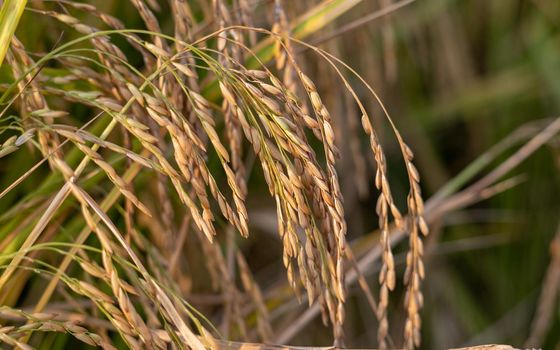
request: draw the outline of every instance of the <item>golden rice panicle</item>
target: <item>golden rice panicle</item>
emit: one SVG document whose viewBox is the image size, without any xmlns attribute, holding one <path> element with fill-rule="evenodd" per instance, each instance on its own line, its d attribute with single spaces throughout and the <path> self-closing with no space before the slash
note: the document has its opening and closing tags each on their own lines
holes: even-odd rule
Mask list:
<svg viewBox="0 0 560 350">
<path fill-rule="evenodd" d="M 178 54 L 174 56 L 172 63 L 180 72 L 184 76 L 182 81 L 178 85 L 185 84 L 191 91 L 200 92 L 198 72 L 194 68 L 196 63 L 195 58 L 191 51 L 185 44 L 187 42 L 193 42 L 192 31 L 195 21 L 188 1 L 178 0 L 172 0 L 172 5 L 175 28 L 174 34 L 175 38 L 175 47 Z M 185 114 L 189 114 L 188 106 L 185 106 Z M 175 95 L 179 96 L 182 95 L 178 93 Z M 197 124 L 193 122 L 193 127 Z M 190 119 L 191 122 L 195 121 Z"/>
<path fill-rule="evenodd" d="M 244 117 L 240 115 L 241 111 L 238 107 L 238 103 L 236 98 L 227 85 L 220 81 L 219 86 L 224 98 L 222 102 L 222 113 L 224 117 L 226 125 L 225 132 L 229 142 L 229 146 L 231 153 L 231 162 L 232 168 L 235 174 L 235 178 L 237 185 L 240 189 L 240 193 L 239 196 L 241 200 L 244 200 L 246 196 L 246 172 L 242 157 L 243 153 L 242 147 L 243 135 L 241 128 L 240 119 Z"/>
<path fill-rule="evenodd" d="M 231 157 L 230 156 L 231 167 L 233 171 L 230 171 L 229 166 L 224 167 L 228 181 L 232 186 L 235 204 L 240 214 L 237 219 L 241 228 L 240 231 L 243 236 L 248 236 L 247 223 L 247 216 L 244 203 L 247 192 L 246 177 L 246 172 L 243 159 L 243 151 L 242 146 L 243 136 L 240 119 L 243 118 L 238 107 L 239 103 L 237 96 L 234 95 L 233 87 L 229 85 L 227 79 L 219 82 L 219 87 L 223 97 L 221 109 L 225 122 L 225 134 L 228 140 Z M 217 43 L 219 52 L 218 61 L 223 69 L 227 70 L 232 68 L 234 62 L 242 62 L 244 59 L 238 46 L 244 38 L 234 29 L 225 30 L 224 27 L 233 24 L 230 11 L 222 0 L 213 0 L 214 13 L 217 19 L 218 33 Z M 227 40 L 234 41 L 226 46 Z"/>
<path fill-rule="evenodd" d="M 295 263 L 298 263 L 300 273 L 310 268 L 303 265 L 311 260 L 299 256 L 301 243 L 297 233 L 298 227 L 303 228 L 308 236 L 314 220 L 311 216 L 311 211 L 308 207 L 300 177 L 283 152 L 293 155 L 295 163 L 305 159 L 305 164 L 316 161 L 309 158 L 311 153 L 306 143 L 299 139 L 296 133 L 301 133 L 294 129 L 296 125 L 283 116 L 288 116 L 280 107 L 285 101 L 285 97 L 281 92 L 285 87 L 278 88 L 261 81 L 272 76 L 268 72 L 258 71 L 248 71 L 244 73 L 251 82 L 244 82 L 243 87 L 247 93 L 253 97 L 251 103 L 258 114 L 261 125 L 252 118 L 254 111 L 248 109 L 247 113 L 240 111 L 242 129 L 247 138 L 252 144 L 260 160 L 271 193 L 275 198 L 277 204 L 278 226 L 279 233 L 284 243 L 283 260 L 287 273 L 289 283 L 297 294 L 298 287 Z M 262 127 L 268 135 L 273 136 L 276 144 L 265 138 L 259 130 Z M 320 290 L 311 286 L 308 290 L 309 299 L 313 300 L 314 290 Z M 314 166 L 320 178 L 325 179 L 318 167 Z M 326 183 L 322 179 L 323 183 L 323 189 L 327 189 Z M 303 281 L 307 280 L 305 275 L 300 275 Z M 310 286 L 314 285 L 308 281 L 304 286 Z"/>
<path fill-rule="evenodd" d="M 131 188 L 131 185 L 127 183 L 119 176 L 115 170 L 109 163 L 105 161 L 101 155 L 91 148 L 78 141 L 74 143 L 83 153 L 93 160 L 96 165 L 103 171 L 119 190 L 123 195 L 123 196 L 129 200 L 139 209 L 147 215 L 151 216 L 150 210 L 138 199 Z M 59 129 L 59 134 L 61 131 Z"/>
<path fill-rule="evenodd" d="M 275 40 L 274 52 L 276 69 L 282 74 L 284 84 L 291 90 L 294 86 L 295 82 L 295 71 L 288 59 L 288 55 L 293 55 L 293 45 L 289 39 L 290 31 L 288 20 L 281 0 L 274 0 L 274 22 L 270 31 L 280 37 Z"/>
<path fill-rule="evenodd" d="M 380 290 L 379 295 L 379 302 L 377 310 L 377 317 L 379 321 L 378 336 L 378 346 L 381 348 L 387 348 L 387 339 L 389 328 L 387 311 L 389 294 L 395 287 L 396 281 L 394 262 L 389 236 L 390 229 L 389 225 L 390 215 L 392 215 L 398 228 L 402 226 L 402 219 L 400 213 L 394 204 L 390 187 L 387 178 L 385 156 L 372 125 L 368 115 L 364 113 L 362 116 L 362 126 L 364 130 L 369 137 L 371 149 L 377 165 L 375 179 L 375 185 L 379 192 L 376 209 L 379 220 L 379 227 L 381 234 L 380 239 L 380 243 L 382 250 L 382 266 L 379 275 Z"/>
<path fill-rule="evenodd" d="M 300 273 L 300 278 L 307 290 L 310 300 L 314 298 L 314 290 L 321 290 L 312 287 L 315 282 L 306 279 L 310 276 L 306 272 L 310 268 L 305 266 L 311 259 L 298 256 L 299 253 L 305 253 L 305 251 L 298 248 L 302 243 L 297 234 L 298 227 L 304 228 L 308 241 L 311 241 L 318 230 L 312 230 L 312 225 L 315 221 L 304 197 L 308 195 L 303 189 L 303 184 L 300 179 L 302 172 L 296 171 L 289 161 L 281 155 L 281 149 L 293 155 L 295 164 L 311 164 L 314 172 L 316 181 L 320 181 L 322 190 L 328 192 L 328 186 L 324 180 L 324 176 L 312 156 L 312 152 L 304 141 L 297 136 L 303 134 L 297 127 L 297 123 L 293 123 L 287 119 L 276 100 L 286 101 L 286 97 L 279 91 L 285 91 L 285 87 L 278 84 L 274 86 L 258 81 L 256 85 L 246 83 L 245 87 L 254 95 L 258 103 L 257 109 L 264 108 L 263 113 L 269 114 L 268 118 L 260 114 L 266 134 L 273 135 L 280 149 L 268 140 L 263 139 L 263 143 L 265 152 L 261 152 L 265 177 L 277 202 L 279 232 L 284 242 L 283 259 L 287 272 L 289 283 L 297 294 L 296 271 L 294 263 L 297 262 Z M 268 74 L 261 75 L 257 72 L 250 72 L 254 79 L 266 78 Z M 331 288 L 330 275 L 322 279 L 326 288 Z M 313 263 L 313 270 L 322 264 Z M 318 213 L 317 218 L 324 218 L 326 216 Z M 315 199 L 310 198 L 312 203 L 318 203 Z M 327 228 L 322 232 L 330 232 Z M 320 212 L 325 213 L 326 209 Z M 283 163 L 282 167 L 279 162 Z"/>
<path fill-rule="evenodd" d="M 249 0 L 234 0 L 234 6 L 239 10 L 233 13 L 237 15 L 237 21 L 240 25 L 248 27 L 254 27 L 254 20 L 253 15 L 257 4 Z M 254 31 L 249 31 L 248 36 L 248 42 L 252 48 L 257 42 L 257 33 Z"/>
<path fill-rule="evenodd" d="M 197 172 L 192 173 L 189 169 L 191 159 L 196 159 L 196 152 L 193 152 L 193 157 L 187 155 L 185 151 L 190 149 L 194 151 L 196 148 L 188 146 L 187 148 L 177 147 L 177 151 L 174 155 L 185 178 L 192 183 L 201 205 L 201 209 L 199 209 L 195 202 L 188 193 L 184 190 L 180 180 L 180 176 L 173 168 L 166 159 L 162 151 L 157 147 L 158 139 L 146 132 L 149 128 L 141 123 L 131 118 L 127 118 L 123 120 L 123 124 L 131 133 L 137 137 L 145 148 L 149 150 L 155 156 L 163 170 L 170 178 L 182 202 L 186 204 L 191 211 L 195 223 L 207 236 L 210 240 L 215 234 L 215 230 L 213 222 L 214 217 L 212 213 L 204 185 L 201 179 L 195 176 Z M 131 91 L 135 99 L 144 103 L 149 116 L 161 126 L 166 127 L 172 137 L 172 141 L 184 146 L 191 142 L 188 137 L 189 133 L 181 130 L 183 125 L 177 126 L 168 116 L 172 115 L 165 105 L 159 100 L 143 92 L 140 97 L 133 87 Z"/>
<path fill-rule="evenodd" d="M 97 346 L 109 350 L 115 349 L 106 339 L 95 333 L 77 324 L 77 322 L 72 320 L 65 320 L 68 315 L 61 315 L 54 313 L 45 313 L 25 312 L 19 309 L 13 308 L 3 305 L 0 309 L 0 315 L 11 319 L 22 320 L 28 322 L 23 326 L 5 326 L 0 329 L 0 340 L 5 343 L 16 347 L 19 349 L 34 349 L 21 341 L 21 337 L 27 333 L 36 332 L 53 332 L 69 334 L 82 342 L 92 346 Z"/>
<path fill-rule="evenodd" d="M 239 12 L 239 7 L 234 11 L 228 7 L 223 0 L 212 0 L 213 15 L 215 19 L 217 32 L 216 41 L 216 47 L 219 52 L 226 55 L 218 59 L 221 60 L 230 57 L 242 63 L 243 58 L 240 47 L 237 43 L 242 43 L 244 38 L 240 33 L 233 25 L 237 23 L 233 23 L 235 13 Z M 232 41 L 229 44 L 228 41 Z"/>
<path fill-rule="evenodd" d="M 137 312 L 124 289 L 131 290 L 131 287 L 120 278 L 115 267 L 111 256 L 115 250 L 120 251 L 110 240 L 108 235 L 105 231 L 96 221 L 89 211 L 85 204 L 82 204 L 82 211 L 87 224 L 97 234 L 102 246 L 102 261 L 105 274 L 106 275 L 114 297 L 110 297 L 92 286 L 81 281 L 74 286 L 70 285 L 75 292 L 88 296 L 93 300 L 98 301 L 99 307 L 107 311 L 110 316 L 109 320 L 117 329 L 132 348 L 140 348 L 140 342 L 149 345 L 154 345 L 156 341 L 151 335 L 151 333 L 141 317 Z"/>
<path fill-rule="evenodd" d="M 246 85 L 271 114 L 271 118 L 261 118 L 268 134 L 274 135 L 281 148 L 293 155 L 295 165 L 302 170 L 291 173 L 308 180 L 294 182 L 293 178 L 281 176 L 281 190 L 278 200 L 279 231 L 284 239 L 284 263 L 287 269 L 290 283 L 295 286 L 293 259 L 298 263 L 301 279 L 308 292 L 310 300 L 314 299 L 315 281 L 309 271 L 320 271 L 328 266 L 329 273 L 315 274 L 320 277 L 321 284 L 329 293 L 325 295 L 323 306 L 329 308 L 328 313 L 335 328 L 337 344 L 342 342 L 342 324 L 344 316 L 343 257 L 345 224 L 340 191 L 337 178 L 332 176 L 337 151 L 334 145 L 334 136 L 330 122 L 330 115 L 319 99 L 313 84 L 311 88 L 313 104 L 322 115 L 323 122 L 316 122 L 315 130 L 320 132 L 319 137 L 324 140 L 328 138 L 329 142 L 325 145 L 328 167 L 327 175 L 318 165 L 313 152 L 309 147 L 302 127 L 305 114 L 284 85 L 271 76 L 272 85 L 260 81 L 257 86 L 250 84 Z M 296 248 L 302 244 L 295 233 L 300 222 L 306 234 L 306 240 L 326 251 L 320 260 L 314 253 L 303 259 L 297 255 L 307 251 Z M 314 209 L 307 209 L 307 205 L 300 205 L 306 201 L 297 197 L 307 197 Z M 277 153 L 277 149 L 266 140 L 267 148 Z M 319 229 L 313 229 L 310 223 L 317 225 Z M 309 78 L 304 77 L 308 83 L 306 87 L 310 87 Z M 295 182 L 301 185 L 294 186 Z"/>
<path fill-rule="evenodd" d="M 145 101 L 148 106 L 148 113 L 159 125 L 168 129 L 174 148 L 174 156 L 186 180 L 192 183 L 195 192 L 203 208 L 202 216 L 207 222 L 206 226 L 212 227 L 211 222 L 214 218 L 206 192 L 205 186 L 208 186 L 211 194 L 218 203 L 223 215 L 246 237 L 248 230 L 246 222 L 247 217 L 244 205 L 245 188 L 244 183 L 239 181 L 239 176 L 235 177 L 228 164 L 231 157 L 219 138 L 215 125 L 214 117 L 209 111 L 210 105 L 203 96 L 181 85 L 181 89 L 189 101 L 189 106 L 195 119 L 205 134 L 204 138 L 208 139 L 218 154 L 234 197 L 236 208 L 234 211 L 220 191 L 213 177 L 208 171 L 205 162 L 205 154 L 199 152 L 206 152 L 206 146 L 190 121 L 183 117 L 180 111 L 166 104 L 162 104 L 160 100 L 145 94 L 139 101 Z M 171 121 L 162 118 L 162 114 L 171 114 Z M 174 66 L 183 71 L 184 65 L 176 64 Z"/>
<path fill-rule="evenodd" d="M 236 175 L 229 165 L 230 161 L 230 155 L 221 142 L 213 124 L 213 120 L 206 110 L 200 108 L 205 108 L 208 102 L 200 95 L 191 91 L 189 93 L 191 97 L 194 110 L 199 117 L 210 142 L 218 154 L 220 162 L 225 173 L 228 184 L 234 197 L 235 211 L 220 191 L 214 178 L 209 172 L 204 159 L 202 155 L 193 157 L 195 166 L 194 174 L 199 174 L 200 177 L 209 188 L 212 195 L 218 203 L 222 213 L 239 232 L 244 236 L 248 236 L 247 215 L 244 201 L 246 193 L 246 189 L 244 185 L 244 181 L 239 181 L 240 175 Z M 198 195 L 203 195 L 203 183 L 199 186 L 195 186 Z M 198 182 L 199 178 L 193 177 L 192 181 Z M 212 211 L 208 211 L 209 216 Z"/>
<path fill-rule="evenodd" d="M 341 347 L 343 340 L 344 304 L 345 300 L 344 271 L 344 252 L 346 241 L 346 224 L 344 216 L 343 201 L 335 165 L 338 154 L 338 150 L 335 143 L 330 114 L 322 101 L 314 84 L 311 79 L 298 68 L 296 63 L 290 55 L 290 60 L 296 69 L 298 75 L 306 91 L 318 120 L 327 163 L 327 170 L 328 180 L 327 187 L 329 195 L 323 198 L 325 200 L 330 218 L 331 231 L 333 234 L 329 238 L 333 243 L 333 253 L 332 288 L 332 294 L 328 294 L 325 300 L 330 313 L 334 328 L 335 344 Z M 336 298 L 336 306 L 330 300 L 329 295 Z"/>
<path fill-rule="evenodd" d="M 333 238 L 327 236 L 328 245 L 330 252 L 323 256 L 328 262 L 319 260 L 316 254 L 311 254 L 306 258 L 298 256 L 299 252 L 307 254 L 307 251 L 298 248 L 303 244 L 296 232 L 299 227 L 303 228 L 305 233 L 307 242 L 313 242 L 313 245 L 325 245 L 319 232 L 330 232 L 330 215 L 323 202 L 323 198 L 331 198 L 325 175 L 318 165 L 313 153 L 309 147 L 302 128 L 296 121 L 301 115 L 301 111 L 297 112 L 297 105 L 290 106 L 285 95 L 281 92 L 286 91 L 286 87 L 282 85 L 271 76 L 274 86 L 260 82 L 257 86 L 263 90 L 258 91 L 256 86 L 249 84 L 245 85 L 258 96 L 271 114 L 270 118 L 261 118 L 268 133 L 274 136 L 281 149 L 293 155 L 296 166 L 291 166 L 289 161 L 281 158 L 275 146 L 266 141 L 267 149 L 272 151 L 273 157 L 283 162 L 288 172 L 287 177 L 282 168 L 278 171 L 280 182 L 275 188 L 279 195 L 278 213 L 279 219 L 279 230 L 284 240 L 284 261 L 288 274 L 288 278 L 293 288 L 297 293 L 294 264 L 296 261 L 300 272 L 300 278 L 307 289 L 309 300 L 313 300 L 315 290 L 321 290 L 314 287 L 315 282 L 309 279 L 314 275 L 312 271 L 321 270 L 325 265 L 336 266 L 333 262 L 335 251 Z M 326 288 L 332 288 L 331 296 L 337 295 L 336 286 L 332 281 L 335 272 L 332 268 L 332 274 L 321 274 L 321 284 Z M 278 99 L 286 105 L 286 114 L 280 110 L 280 104 L 274 102 Z M 306 186 L 300 179 L 305 173 L 311 179 Z M 322 226 L 320 230 L 312 228 L 318 224 Z M 308 205 L 308 201 L 315 207 L 312 211 Z M 333 306 L 337 303 L 332 302 L 328 304 Z M 329 313 L 334 317 L 333 309 Z M 277 114 L 284 114 L 280 118 Z"/>
<path fill-rule="evenodd" d="M 92 15 L 97 17 L 104 23 L 111 28 L 117 30 L 125 29 L 125 25 L 118 19 L 100 10 L 95 6 L 90 4 L 71 1 L 65 1 L 64 5 L 72 7 L 78 10 L 86 12 L 88 15 Z M 138 44 L 140 41 L 139 37 L 134 33 L 127 33 L 126 39 L 142 56 L 145 66 L 150 67 L 154 66 L 155 62 L 151 56 Z M 75 19 L 73 19 L 66 14 L 67 18 L 71 19 L 71 23 L 65 23 L 70 24 L 75 23 L 80 24 L 80 22 Z M 54 15 L 54 10 L 50 13 Z M 62 17 L 57 19 L 62 21 Z"/>
<path fill-rule="evenodd" d="M 174 24 L 175 25 L 174 32 L 175 38 L 179 40 L 176 41 L 177 51 L 179 52 L 183 51 L 184 47 L 182 41 L 190 42 L 192 38 L 192 27 L 195 22 L 193 17 L 191 8 L 188 1 L 178 0 L 172 0 L 171 4 L 173 12 Z"/>
<path fill-rule="evenodd" d="M 162 33 L 161 29 L 156 17 L 144 1 L 140 0 L 131 0 L 132 3 L 137 10 L 145 24 L 148 29 L 149 30 L 156 33 Z M 168 51 L 167 45 L 163 39 L 159 36 L 157 34 L 154 38 L 154 42 L 156 46 L 164 51 Z"/>
<path fill-rule="evenodd" d="M 414 156 L 410 149 L 399 136 L 399 140 L 404 157 L 407 170 L 409 176 L 410 190 L 407 199 L 409 214 L 408 220 L 409 244 L 410 247 L 406 257 L 406 267 L 404 277 L 404 282 L 407 287 L 404 301 L 407 314 L 404 331 L 405 347 L 409 349 L 420 346 L 421 334 L 420 336 L 421 321 L 419 312 L 423 305 L 423 296 L 421 290 L 421 283 L 425 276 L 425 271 L 424 264 L 422 259 L 424 250 L 421 235 L 427 235 L 429 230 L 424 218 L 424 206 L 419 183 L 419 174 L 416 168 L 412 162 Z"/>
<path fill-rule="evenodd" d="M 33 75 L 38 72 L 30 72 L 25 78 L 18 82 L 17 86 L 22 92 L 29 83 L 31 94 L 22 94 L 20 99 L 18 99 L 21 104 L 22 115 L 24 115 L 23 123 L 27 126 L 29 119 L 25 117 L 36 111 L 43 111 L 39 116 L 43 119 L 46 124 L 53 123 L 53 115 L 45 112 L 50 111 L 45 98 L 40 92 L 41 90 Z M 11 48 L 13 52 L 6 56 L 15 77 L 22 77 L 26 67 L 33 66 L 35 63 L 32 58 L 28 55 L 22 43 L 14 36 L 12 40 Z M 40 128 L 37 133 L 41 152 L 44 156 L 51 155 L 48 158 L 51 168 L 56 169 L 56 159 L 60 160 L 61 154 L 58 150 L 60 142 L 57 136 L 50 133 Z M 14 150 L 12 146 L 10 152 Z"/>
</svg>

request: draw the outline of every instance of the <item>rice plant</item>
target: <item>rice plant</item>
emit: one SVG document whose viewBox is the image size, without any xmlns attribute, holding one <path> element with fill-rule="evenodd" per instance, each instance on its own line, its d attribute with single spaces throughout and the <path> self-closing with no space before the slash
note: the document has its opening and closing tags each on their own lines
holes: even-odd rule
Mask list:
<svg viewBox="0 0 560 350">
<path fill-rule="evenodd" d="M 381 38 L 385 79 L 391 83 L 401 79 L 397 58 L 397 29 L 390 17 L 410 8 L 412 1 L 381 1 L 374 7 L 359 0 L 340 0 L 304 2 L 233 0 L 28 1 L 4 1 L 0 15 L 1 111 L 0 118 L 0 248 L 0 340 L 4 345 L 24 349 L 100 347 L 106 349 L 184 349 L 275 348 L 274 344 L 293 344 L 294 338 L 320 315 L 324 328 L 315 324 L 304 345 L 342 348 L 364 346 L 355 336 L 357 327 L 365 327 L 368 348 L 420 348 L 423 344 L 422 310 L 424 306 L 423 282 L 428 274 L 423 257 L 437 247 L 443 217 L 518 186 L 520 177 L 502 178 L 560 132 L 560 118 L 514 132 L 434 191 L 423 180 L 434 175 L 417 169 L 416 150 L 403 130 L 408 124 L 383 103 L 388 92 L 380 90 L 358 61 L 369 54 L 355 46 L 349 59 L 340 36 L 370 21 L 382 22 Z M 540 310 L 540 323 L 528 344 L 539 342 L 548 323 Z M 342 26 L 338 25 L 363 8 L 372 9 L 366 16 Z M 557 288 L 553 272 L 549 272 L 547 290 Z M 422 188 L 434 193 L 424 204 Z M 553 303 L 545 294 L 539 310 Z"/>
</svg>

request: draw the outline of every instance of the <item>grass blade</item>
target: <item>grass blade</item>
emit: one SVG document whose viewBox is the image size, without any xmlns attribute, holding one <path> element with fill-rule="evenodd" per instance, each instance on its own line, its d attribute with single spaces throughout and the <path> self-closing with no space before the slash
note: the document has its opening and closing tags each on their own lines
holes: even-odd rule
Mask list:
<svg viewBox="0 0 560 350">
<path fill-rule="evenodd" d="M 14 33 L 17 27 L 20 18 L 26 5 L 27 0 L 5 0 L 0 11 L 0 67 L 2 63 L 5 56 L 11 40 Z"/>
</svg>

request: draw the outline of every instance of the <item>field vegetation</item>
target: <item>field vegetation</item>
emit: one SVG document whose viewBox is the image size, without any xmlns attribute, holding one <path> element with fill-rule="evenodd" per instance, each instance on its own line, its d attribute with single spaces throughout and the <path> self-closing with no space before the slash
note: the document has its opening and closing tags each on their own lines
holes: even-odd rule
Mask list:
<svg viewBox="0 0 560 350">
<path fill-rule="evenodd" d="M 560 197 L 560 116 L 560 2 L 543 0 L 490 1 L 338 0 L 2 0 L 0 18 L 0 298 L 0 348 L 33 349 L 274 349 L 289 345 L 304 347 L 442 349 L 495 342 L 530 348 L 560 349 Z"/>
</svg>

